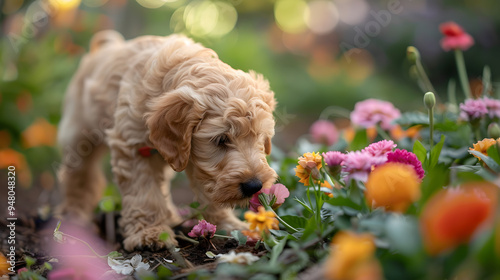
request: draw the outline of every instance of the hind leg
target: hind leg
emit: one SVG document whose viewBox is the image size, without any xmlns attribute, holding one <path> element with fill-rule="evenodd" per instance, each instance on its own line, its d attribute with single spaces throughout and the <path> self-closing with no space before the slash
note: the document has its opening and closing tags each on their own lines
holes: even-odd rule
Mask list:
<svg viewBox="0 0 500 280">
<path fill-rule="evenodd" d="M 63 161 L 61 169 L 59 171 L 59 178 L 61 183 L 63 195 L 63 202 L 59 207 L 57 214 L 76 220 L 81 223 L 89 223 L 92 219 L 92 212 L 98 203 L 106 183 L 105 177 L 101 169 L 101 158 L 107 149 L 103 142 L 100 143 L 92 141 L 85 137 L 85 129 L 79 130 L 72 129 L 77 132 L 68 138 L 62 143 Z"/>
</svg>

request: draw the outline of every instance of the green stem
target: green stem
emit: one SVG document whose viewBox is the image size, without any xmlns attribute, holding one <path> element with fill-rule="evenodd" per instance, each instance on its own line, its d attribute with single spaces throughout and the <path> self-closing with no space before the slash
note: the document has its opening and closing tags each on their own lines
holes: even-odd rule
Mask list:
<svg viewBox="0 0 500 280">
<path fill-rule="evenodd" d="M 214 237 L 224 238 L 228 239 L 232 239 L 235 237 L 222 235 L 216 234 L 214 234 Z"/>
<path fill-rule="evenodd" d="M 422 82 L 423 82 L 427 89 L 427 91 L 430 91 L 436 93 L 435 89 L 434 89 L 432 84 L 425 71 L 425 70 L 422 65 L 420 60 L 417 60 L 415 63 L 417 70 L 417 71 Z"/>
<path fill-rule="evenodd" d="M 264 207 L 267 211 L 272 211 L 277 219 L 282 224 L 287 228 L 292 231 L 294 232 L 292 233 L 298 232 L 298 230 L 291 226 L 282 219 L 272 208 L 263 193 L 258 196 L 259 201 Z"/>
<path fill-rule="evenodd" d="M 470 90 L 469 83 L 464 60 L 463 53 L 460 49 L 455 49 L 455 58 L 458 72 L 462 88 L 466 98 L 472 98 L 472 95 Z"/>
<path fill-rule="evenodd" d="M 377 124 L 376 127 L 377 132 L 380 136 L 386 140 L 391 140 L 391 138 L 384 129 L 381 128 L 379 124 Z"/>
<path fill-rule="evenodd" d="M 434 128 L 434 118 L 433 109 L 429 109 L 428 111 L 429 119 L 429 126 L 430 134 L 429 138 L 430 150 L 432 150 L 433 146 Z"/>
<path fill-rule="evenodd" d="M 97 253 L 91 246 L 90 244 L 83 240 L 73 236 L 59 231 L 62 235 L 73 239 L 80 242 L 88 247 L 97 257 L 102 258 L 107 258 L 108 256 L 106 255 L 102 256 Z"/>
</svg>

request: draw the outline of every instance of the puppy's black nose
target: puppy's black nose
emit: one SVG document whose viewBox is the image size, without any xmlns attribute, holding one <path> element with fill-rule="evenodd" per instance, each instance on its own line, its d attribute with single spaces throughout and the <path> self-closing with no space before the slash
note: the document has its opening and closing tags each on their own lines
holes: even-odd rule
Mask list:
<svg viewBox="0 0 500 280">
<path fill-rule="evenodd" d="M 249 197 L 261 190 L 262 186 L 262 182 L 258 179 L 256 178 L 254 178 L 246 182 L 240 184 L 240 187 L 241 191 L 245 197 Z"/>
</svg>

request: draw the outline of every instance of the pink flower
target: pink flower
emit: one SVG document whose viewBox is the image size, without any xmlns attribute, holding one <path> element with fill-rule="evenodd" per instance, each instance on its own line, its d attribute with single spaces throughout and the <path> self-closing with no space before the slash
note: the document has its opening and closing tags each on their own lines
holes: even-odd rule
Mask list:
<svg viewBox="0 0 500 280">
<path fill-rule="evenodd" d="M 457 49 L 464 51 L 470 48 L 474 43 L 474 39 L 467 33 L 457 24 L 454 22 L 447 22 L 443 23 L 439 26 L 441 33 L 446 36 L 441 40 L 441 47 L 446 51 Z"/>
<path fill-rule="evenodd" d="M 416 172 L 420 180 L 421 179 L 422 180 L 424 176 L 424 171 L 421 163 L 418 159 L 414 153 L 405 150 L 397 149 L 396 150 L 387 154 L 387 162 L 395 162 L 407 164 L 412 166 Z"/>
<path fill-rule="evenodd" d="M 334 144 L 338 141 L 339 135 L 335 124 L 329 121 L 325 120 L 319 120 L 314 122 L 310 128 L 310 133 L 314 142 L 324 144 L 330 146 Z"/>
<path fill-rule="evenodd" d="M 395 120 L 400 117 L 401 114 L 399 110 L 394 107 L 392 103 L 385 101 L 374 99 L 368 99 L 363 101 L 356 103 L 354 110 L 350 116 L 352 122 L 357 125 L 366 128 L 375 127 L 378 123 L 385 130 L 390 130 L 394 125 L 391 123 Z"/>
<path fill-rule="evenodd" d="M 483 100 L 485 104 L 488 111 L 488 114 L 490 118 L 500 117 L 500 100 L 486 97 L 484 97 Z"/>
<path fill-rule="evenodd" d="M 54 265 L 54 270 L 49 273 L 48 278 L 57 280 L 62 279 L 111 279 L 104 274 L 111 269 L 105 259 L 97 258 L 90 248 L 81 242 L 75 240 L 71 237 L 65 237 L 62 241 L 50 240 L 45 245 L 50 255 L 57 255 L 59 262 Z M 107 244 L 87 228 L 82 227 L 72 224 L 68 221 L 62 223 L 60 230 L 64 233 L 85 241 L 100 255 L 105 255 L 113 250 Z"/>
<path fill-rule="evenodd" d="M 345 179 L 345 182 L 348 183 L 352 178 L 359 181 L 366 182 L 368 176 L 372 169 L 372 167 L 385 163 L 387 159 L 384 157 L 375 157 L 368 152 L 358 151 L 347 153 L 345 160 L 342 162 L 343 167 L 343 171 L 349 173 Z"/>
<path fill-rule="evenodd" d="M 465 120 L 467 121 L 471 121 L 479 119 L 488 114 L 488 110 L 485 101 L 481 99 L 468 99 L 464 101 L 466 102 L 460 104 L 461 114 L 460 112 L 460 117 Z"/>
<path fill-rule="evenodd" d="M 342 164 L 346 157 L 346 154 L 343 153 L 338 151 L 330 151 L 322 154 L 326 164 L 329 166 L 337 166 Z"/>
<path fill-rule="evenodd" d="M 207 222 L 206 220 L 200 220 L 198 224 L 194 226 L 190 232 L 189 231 L 188 236 L 193 237 L 193 238 L 198 237 L 213 238 L 216 231 L 216 226 Z"/>
<path fill-rule="evenodd" d="M 277 183 L 279 184 L 273 184 L 269 190 L 269 188 L 263 189 L 252 196 L 252 197 L 249 202 L 249 208 L 251 211 L 258 212 L 258 207 L 262 205 L 259 200 L 258 198 L 259 194 L 264 193 L 268 195 L 269 195 L 269 200 L 271 201 L 274 195 L 275 198 L 276 196 L 276 202 L 271 208 L 276 209 L 283 204 L 286 198 L 289 197 L 290 193 L 287 188 L 287 187 L 282 184 Z"/>
<path fill-rule="evenodd" d="M 368 153 L 372 155 L 372 156 L 379 157 L 381 156 L 386 157 L 387 153 L 391 152 L 397 146 L 393 141 L 389 140 L 383 140 L 370 144 L 369 146 L 362 150 L 363 151 Z"/>
</svg>

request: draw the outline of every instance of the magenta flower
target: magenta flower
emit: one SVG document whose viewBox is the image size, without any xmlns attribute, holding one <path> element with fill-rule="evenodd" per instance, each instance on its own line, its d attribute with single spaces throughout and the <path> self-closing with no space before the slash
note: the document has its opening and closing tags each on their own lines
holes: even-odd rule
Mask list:
<svg viewBox="0 0 500 280">
<path fill-rule="evenodd" d="M 370 154 L 375 157 L 379 157 L 381 156 L 386 157 L 387 153 L 391 152 L 397 146 L 393 141 L 389 140 L 382 140 L 371 144 L 364 149 L 362 151 L 366 152 Z"/>
<path fill-rule="evenodd" d="M 481 118 L 487 114 L 488 114 L 488 110 L 485 101 L 481 99 L 468 99 L 464 101 L 466 102 L 460 104 L 461 114 L 460 112 L 460 117 L 465 120 L 468 121 L 473 121 Z"/>
<path fill-rule="evenodd" d="M 330 151 L 322 154 L 326 164 L 329 166 L 335 166 L 342 165 L 342 163 L 345 159 L 346 158 L 346 154 L 343 153 L 338 151 Z"/>
<path fill-rule="evenodd" d="M 387 162 L 397 162 L 407 164 L 412 166 L 416 172 L 419 178 L 422 180 L 425 174 L 424 170 L 423 170 L 421 162 L 420 162 L 415 154 L 411 152 L 405 150 L 399 149 L 394 150 L 394 151 L 387 154 Z"/>
<path fill-rule="evenodd" d="M 263 189 L 260 191 L 253 195 L 249 202 L 249 208 L 251 211 L 258 212 L 258 207 L 262 205 L 259 200 L 258 198 L 259 194 L 264 193 L 268 195 L 269 195 L 269 200 L 271 201 L 274 195 L 275 198 L 276 196 L 276 202 L 271 208 L 276 209 L 284 203 L 285 199 L 289 197 L 290 193 L 287 188 L 287 187 L 282 184 L 277 183 L 279 184 L 274 184 L 269 188 Z"/>
<path fill-rule="evenodd" d="M 441 47 L 446 51 L 457 49 L 464 51 L 470 48 L 474 43 L 474 39 L 467 33 L 463 30 L 461 26 L 460 26 L 454 22 L 447 22 L 443 23 L 439 26 L 441 33 L 446 36 L 441 40 Z"/>
<path fill-rule="evenodd" d="M 213 238 L 215 234 L 216 230 L 216 226 L 207 222 L 206 220 L 200 220 L 198 224 L 194 226 L 190 232 L 189 231 L 188 236 L 195 238 L 198 237 Z"/>
<path fill-rule="evenodd" d="M 339 135 L 338 131 L 334 123 L 326 120 L 319 120 L 314 122 L 310 128 L 310 133 L 313 141 L 317 143 L 326 144 L 324 145 L 330 146 L 334 144 L 338 141 Z"/>
<path fill-rule="evenodd" d="M 342 162 L 343 167 L 343 171 L 348 173 L 344 181 L 348 184 L 351 179 L 359 180 L 358 181 L 366 182 L 369 174 L 374 166 L 380 165 L 386 162 L 388 160 L 384 157 L 375 157 L 368 152 L 358 151 L 347 153 L 345 160 Z"/>
<path fill-rule="evenodd" d="M 398 109 L 394 107 L 392 103 L 385 101 L 374 99 L 369 99 L 356 103 L 354 110 L 350 116 L 352 122 L 356 125 L 366 128 L 370 128 L 380 124 L 381 128 L 385 130 L 390 130 L 394 125 L 391 123 L 395 120 L 400 117 L 401 113 Z"/>
<path fill-rule="evenodd" d="M 498 119 L 500 116 L 500 100 L 486 97 L 484 97 L 483 100 L 485 104 L 488 111 L 488 116 L 493 119 L 493 118 L 497 117 Z"/>
</svg>

